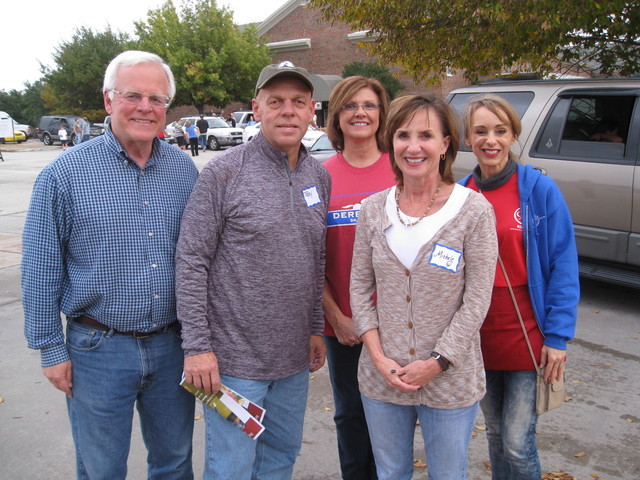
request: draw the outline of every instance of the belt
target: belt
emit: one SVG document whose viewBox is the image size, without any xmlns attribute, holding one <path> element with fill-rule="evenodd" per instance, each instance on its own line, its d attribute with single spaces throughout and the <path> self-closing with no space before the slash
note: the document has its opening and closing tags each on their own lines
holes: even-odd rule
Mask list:
<svg viewBox="0 0 640 480">
<path fill-rule="evenodd" d="M 113 330 L 114 333 L 124 335 L 128 335 L 138 339 L 148 338 L 157 333 L 164 333 L 173 327 L 179 325 L 178 320 L 172 323 L 164 326 L 156 330 L 148 332 L 128 331 L 122 331 L 116 330 L 104 324 L 89 316 L 85 315 L 84 316 L 73 318 L 72 321 L 84 326 L 107 332 Z"/>
</svg>

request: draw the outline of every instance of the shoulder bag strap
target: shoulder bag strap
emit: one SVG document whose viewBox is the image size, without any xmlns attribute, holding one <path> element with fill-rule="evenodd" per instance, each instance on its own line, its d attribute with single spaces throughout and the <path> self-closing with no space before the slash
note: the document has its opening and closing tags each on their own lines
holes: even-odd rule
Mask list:
<svg viewBox="0 0 640 480">
<path fill-rule="evenodd" d="M 498 255 L 498 259 L 503 273 L 508 286 L 511 297 L 514 304 L 515 308 L 529 351 L 531 355 L 532 360 L 537 373 L 541 376 L 541 370 L 538 366 L 536 362 L 535 356 L 533 352 L 525 325 L 516 299 L 508 276 L 502 259 L 500 255 Z"/>
</svg>

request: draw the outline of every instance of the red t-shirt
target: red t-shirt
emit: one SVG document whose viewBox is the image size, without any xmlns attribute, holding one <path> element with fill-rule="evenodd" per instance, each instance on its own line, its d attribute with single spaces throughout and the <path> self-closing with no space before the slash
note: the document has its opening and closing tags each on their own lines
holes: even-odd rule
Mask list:
<svg viewBox="0 0 640 480">
<path fill-rule="evenodd" d="M 392 170 L 388 154 L 384 153 L 373 165 L 363 168 L 358 168 L 351 165 L 344 159 L 342 153 L 338 153 L 323 163 L 332 178 L 332 188 L 327 217 L 326 263 L 325 273 L 328 285 L 338 306 L 344 315 L 351 317 L 352 313 L 350 308 L 349 287 L 353 248 L 357 219 L 361 201 L 370 195 L 395 185 L 395 176 Z M 336 336 L 333 329 L 325 317 L 324 335 Z"/>
<path fill-rule="evenodd" d="M 493 206 L 497 222 L 497 232 L 500 255 L 504 263 L 538 364 L 543 341 L 543 336 L 536 321 L 527 286 L 526 254 L 524 246 L 522 219 L 516 173 L 505 184 L 494 190 L 481 192 Z M 496 272 L 491 304 L 487 315 L 480 331 L 482 351 L 486 370 L 534 370 L 533 364 L 515 308 L 503 273 L 498 262 Z M 466 187 L 479 191 L 472 176 Z"/>
</svg>

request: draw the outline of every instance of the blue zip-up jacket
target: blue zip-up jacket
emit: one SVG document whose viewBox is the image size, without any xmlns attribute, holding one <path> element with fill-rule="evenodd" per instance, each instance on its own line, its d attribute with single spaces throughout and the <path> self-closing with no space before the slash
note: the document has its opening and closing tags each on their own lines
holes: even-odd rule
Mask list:
<svg viewBox="0 0 640 480">
<path fill-rule="evenodd" d="M 577 306 L 580 294 L 577 252 L 573 225 L 569 210 L 559 189 L 552 180 L 530 165 L 517 164 L 518 186 L 523 226 L 529 292 L 538 324 L 545 338 L 543 344 L 556 349 L 566 350 L 566 342 L 574 337 L 577 318 Z M 468 184 L 471 174 L 459 181 L 464 187 Z"/>
</svg>

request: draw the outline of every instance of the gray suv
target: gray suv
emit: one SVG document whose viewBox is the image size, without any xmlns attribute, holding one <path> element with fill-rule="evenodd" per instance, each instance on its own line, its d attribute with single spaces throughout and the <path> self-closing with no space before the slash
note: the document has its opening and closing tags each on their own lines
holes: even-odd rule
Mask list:
<svg viewBox="0 0 640 480">
<path fill-rule="evenodd" d="M 574 223 L 582 276 L 640 288 L 640 79 L 533 80 L 527 81 L 493 81 L 452 91 L 447 99 L 460 114 L 473 95 L 492 93 L 502 96 L 512 104 L 522 119 L 523 132 L 514 150 L 518 151 L 522 163 L 535 165 L 552 178 L 560 188 L 570 209 Z M 475 156 L 463 144 L 454 165 L 454 175 L 459 179 L 475 166 Z"/>
</svg>

